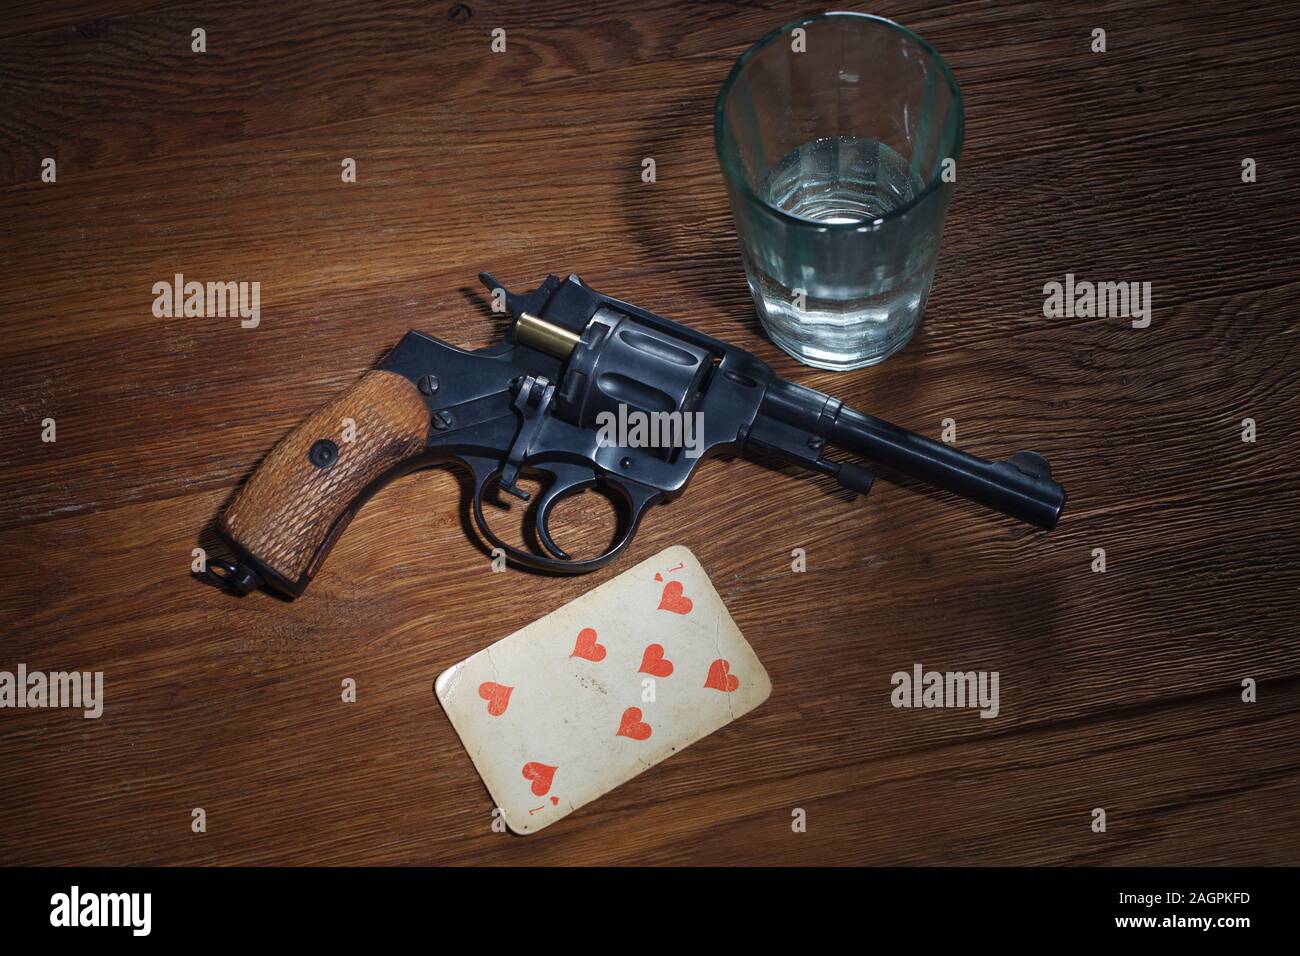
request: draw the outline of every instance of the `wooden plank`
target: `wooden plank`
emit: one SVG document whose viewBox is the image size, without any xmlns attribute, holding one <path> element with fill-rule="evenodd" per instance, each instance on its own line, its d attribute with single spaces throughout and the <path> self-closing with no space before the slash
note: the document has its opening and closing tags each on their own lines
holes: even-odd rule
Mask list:
<svg viewBox="0 0 1300 956">
<path fill-rule="evenodd" d="M 23 711 L 0 738 L 0 765 L 19 766 L 34 748 L 77 764 L 78 784 L 21 810 L 24 779 L 8 776 L 0 802 L 28 822 L 7 830 L 6 859 L 29 860 L 28 833 L 43 833 L 29 814 L 74 829 L 100 806 L 114 807 L 114 833 L 98 851 L 133 861 L 288 862 L 294 846 L 316 861 L 465 859 L 484 851 L 474 821 L 490 809 L 476 775 L 432 698 L 433 675 L 493 639 L 576 596 L 593 582 L 493 574 L 438 507 L 458 493 L 451 476 L 434 472 L 409 479 L 411 494 L 429 505 L 413 522 L 410 509 L 378 500 L 355 523 L 308 600 L 232 599 L 187 581 L 194 514 L 217 501 L 179 498 L 31 526 L 31 552 L 43 563 L 26 575 L 17 560 L 0 570 L 19 583 L 27 603 L 6 623 L 13 658 L 43 669 L 104 668 L 109 709 L 99 722 L 64 711 Z M 1115 590 L 1093 588 L 1084 560 L 1072 573 L 1050 561 L 1035 573 L 1066 592 L 1047 594 L 1007 579 L 1030 562 L 1007 554 L 1013 542 L 991 541 L 978 553 L 951 548 L 912 525 L 910 547 L 846 558 L 861 535 L 860 509 L 847 502 L 824 517 L 805 508 L 804 537 L 775 524 L 764 536 L 771 541 L 813 541 L 809 573 L 788 572 L 787 556 L 716 529 L 742 529 L 756 517 L 684 502 L 687 523 L 702 533 L 682 536 L 666 519 L 647 529 L 642 555 L 675 541 L 690 540 L 775 681 L 775 697 L 752 717 L 668 762 L 667 776 L 638 783 L 590 810 L 590 820 L 570 830 L 573 848 L 621 845 L 605 828 L 617 806 L 636 809 L 634 847 L 677 802 L 697 813 L 708 795 L 725 824 L 743 830 L 774 824 L 748 820 L 755 806 L 824 795 L 832 818 L 858 828 L 879 763 L 912 769 L 918 788 L 939 763 L 935 749 L 983 767 L 990 760 L 1037 763 L 1002 751 L 1032 740 L 1036 760 L 1055 747 L 1106 780 L 1121 779 L 1108 740 L 1136 738 L 1133 767 L 1154 763 L 1164 789 L 1138 791 L 1151 813 L 1205 752 L 1235 751 L 1247 739 L 1268 780 L 1295 758 L 1284 742 L 1295 732 L 1293 680 L 1300 654 L 1279 635 L 1287 623 L 1268 605 L 1227 620 L 1222 593 L 1206 597 L 1197 560 L 1181 572 L 1168 555 L 1144 555 L 1164 588 L 1184 573 L 1192 578 L 1179 593 L 1150 594 L 1140 576 L 1115 569 Z M 999 669 L 1003 713 L 896 711 L 888 705 L 893 671 L 934 668 Z M 189 840 L 187 801 L 224 818 L 215 847 Z M 390 838 L 379 824 L 394 815 L 446 838 L 434 847 Z M 810 839 L 807 860 L 844 861 L 857 843 Z M 1034 777 L 1020 771 L 1001 790 L 993 773 L 981 802 L 1020 792 Z M 669 854 L 718 822 L 707 815 L 651 854 Z M 1245 547 L 1219 560 L 1239 568 L 1244 552 L 1266 564 L 1288 560 L 1282 542 L 1271 556 Z M 1258 710 L 1238 701 L 1240 677 L 1262 683 Z M 1019 833 L 983 846 L 988 860 L 1008 859 Z M 940 846 L 898 845 L 908 859 L 945 859 Z M 354 707 L 338 699 L 342 677 L 358 681 L 360 699 Z M 1232 573 L 1244 596 L 1260 581 L 1245 568 Z M 725 863 L 731 839 L 695 859 Z M 333 834 L 313 850 L 300 846 L 307 831 Z M 1217 787 L 1240 765 L 1215 760 Z M 861 859 L 894 860 L 881 840 Z M 879 532 L 885 542 L 909 534 L 908 522 Z M 1036 801 L 1060 783 L 1052 776 L 1031 788 Z M 760 839 L 742 857 L 757 860 L 773 845 Z M 502 845 L 531 859 L 532 839 Z M 82 553 L 84 542 L 113 543 L 104 553 Z M 1017 796 L 1003 814 L 1022 811 L 1028 797 Z M 953 808 L 952 790 L 932 800 Z"/>
<path fill-rule="evenodd" d="M 1108 223 L 1138 221 L 1151 201 L 1147 192 L 1124 193 L 1100 208 L 1060 205 L 1052 196 L 1087 191 L 1097 156 L 1031 162 L 1043 190 L 1017 194 L 1026 167 L 1012 164 L 969 173 L 952 214 L 928 317 L 914 345 L 887 367 L 855 379 L 815 373 L 787 360 L 759 334 L 741 276 L 722 189 L 706 133 L 660 149 L 661 181 L 641 184 L 638 141 L 653 107 L 577 148 L 567 130 L 539 123 L 530 105 L 514 115 L 541 152 L 572 157 L 540 180 L 517 176 L 521 198 L 510 203 L 461 188 L 466 154 L 490 183 L 507 180 L 518 163 L 510 148 L 521 127 L 446 129 L 433 154 L 414 162 L 431 135 L 425 119 L 405 116 L 387 127 L 354 131 L 354 141 L 386 141 L 383 153 L 363 158 L 361 179 L 354 187 L 337 180 L 337 130 L 318 133 L 311 143 L 275 141 L 254 157 L 229 148 L 172 168 L 163 162 L 113 176 L 96 187 L 16 194 L 10 221 L 25 233 L 7 257 L 9 267 L 31 279 L 0 293 L 0 308 L 20 319 L 0 347 L 15 369 L 4 398 L 18 414 L 0 423 L 0 434 L 14 450 L 12 479 L 25 492 L 0 504 L 0 524 L 104 504 L 87 487 L 105 485 L 94 456 L 137 456 L 116 499 L 242 477 L 276 437 L 353 379 L 412 325 L 470 347 L 488 343 L 497 329 L 472 276 L 485 266 L 520 284 L 572 267 L 602 288 L 757 351 L 787 374 L 917 429 L 950 415 L 967 422 L 969 397 L 993 383 L 1008 383 L 1018 403 L 979 427 L 1025 422 L 1026 438 L 1041 440 L 1030 421 L 1045 403 L 1066 402 L 1078 386 L 1125 405 L 1187 401 L 1187 392 L 1151 339 L 1180 338 L 1173 362 L 1200 369 L 1206 348 L 1225 358 L 1195 414 L 1240 403 L 1259 419 L 1284 420 L 1276 404 L 1294 398 L 1291 290 L 1270 265 L 1286 254 L 1288 226 L 1267 211 L 1274 200 L 1296 201 L 1298 184 L 1246 193 L 1241 215 L 1221 226 L 1214 246 L 1175 226 L 1202 206 L 1206 195 L 1161 187 L 1169 167 L 1141 173 L 1143 149 L 1131 147 L 1127 168 L 1157 194 L 1169 237 L 1157 262 L 1138 230 L 1111 236 Z M 1042 319 L 1042 285 L 1066 274 L 1152 277 L 1154 328 L 1137 332 L 1121 321 Z M 154 319 L 152 285 L 179 272 L 203 279 L 241 278 L 262 283 L 264 325 L 247 331 L 232 320 Z M 159 478 L 146 464 L 179 439 L 178 421 L 200 442 L 215 433 L 247 445 L 215 447 L 204 468 Z M 57 450 L 25 440 L 48 414 L 77 429 L 77 442 Z M 1172 163 L 1175 183 L 1197 178 L 1201 152 L 1178 151 Z M 66 361 L 62 347 L 84 338 L 98 375 Z M 66 455 L 62 485 L 32 480 L 51 454 Z M 183 404 L 165 417 L 132 414 L 141 400 Z M 1227 203 L 1233 188 L 1227 174 L 1206 194 Z M 583 97 L 565 99 L 565 113 L 581 116 Z M 628 71 L 622 78 L 629 91 L 647 76 Z M 1235 393 L 1264 380 L 1273 384 L 1252 396 Z M 1222 247 L 1259 250 L 1223 260 Z M 187 242 L 198 221 L 216 228 Z M 593 228 L 593 207 L 613 214 Z M 265 421 L 289 397 L 285 418 Z M 1058 428 L 1067 410 L 1048 408 Z M 286 348 L 302 361 L 285 368 Z M 1133 447 L 1136 434 L 1111 437 Z M 1216 160 L 1236 169 L 1235 155 Z"/>
<path fill-rule="evenodd" d="M 0 668 L 104 670 L 108 705 L 101 721 L 55 710 L 0 711 L 0 859 L 8 863 L 1299 863 L 1295 596 L 1300 583 L 1300 454 L 1294 230 L 1300 184 L 1286 175 L 1298 117 L 1283 67 L 1261 67 L 1300 35 L 1300 8 L 1108 3 L 1086 10 L 1034 4 L 885 5 L 943 50 L 964 86 L 969 127 L 935 287 L 920 334 L 884 366 L 843 376 L 800 367 L 768 342 L 753 317 L 711 140 L 712 99 L 737 53 L 795 9 L 722 3 L 682 14 L 672 3 L 475 4 L 468 24 L 447 21 L 448 4 L 79 2 L 0 14 L 0 269 L 0 529 Z M 302 601 L 221 595 L 190 580 L 191 548 L 219 549 L 211 525 L 242 480 L 285 432 L 353 382 L 410 326 L 477 348 L 501 332 L 473 277 L 482 268 L 520 287 L 572 269 L 599 288 L 756 351 L 783 375 L 932 436 L 952 417 L 962 446 L 995 458 L 1028 447 L 1048 455 L 1072 500 L 1056 533 L 1033 532 L 917 484 L 880 482 L 866 501 L 772 462 L 708 461 L 683 499 L 652 512 L 623 566 L 681 542 L 698 555 L 773 678 L 774 697 L 759 710 L 537 836 L 492 834 L 489 799 L 431 693 L 440 670 L 618 573 L 618 565 L 579 580 L 494 572 L 466 532 L 466 484 L 444 469 L 409 476 L 366 505 Z M 1000 672 L 1001 714 L 891 708 L 891 674 L 923 667 Z M 262 282 L 262 322 L 152 317 L 152 285 L 174 275 Z M 1153 320 L 1042 317 L 1043 284 L 1065 276 L 1152 282 Z M 579 501 L 560 513 L 571 540 L 591 545 L 608 525 L 603 510 Z M 205 20 L 211 52 L 196 60 L 185 38 Z M 511 55 L 485 52 L 490 27 L 507 26 Z M 58 184 L 36 182 L 39 158 L 58 154 Z M 1087 51 L 1092 27 L 1108 29 L 1109 53 Z M 341 157 L 358 159 L 358 183 L 340 182 Z M 1244 156 L 1259 161 L 1259 183 L 1240 183 Z M 208 833 L 190 833 L 190 810 L 208 811 Z M 790 832 L 792 808 L 808 810 L 808 833 Z M 1242 679 L 1259 681 L 1259 703 L 1240 701 Z M 658 182 L 640 182 L 642 157 L 657 159 Z M 357 704 L 340 701 L 342 678 L 358 680 Z M 1108 833 L 1090 831 L 1095 806 L 1108 809 Z M 44 418 L 58 420 L 58 442 L 39 441 Z M 807 549 L 807 573 L 789 570 L 794 547 Z M 1245 417 L 1257 421 L 1258 441 L 1240 440 Z"/>
<path fill-rule="evenodd" d="M 675 63 L 664 79 L 689 58 L 709 58 L 723 70 L 755 39 L 798 14 L 783 5 L 709 4 L 682 10 L 666 0 L 593 6 L 577 0 L 469 4 L 474 16 L 451 18 L 452 5 L 404 0 L 360 8 L 342 3 L 282 2 L 271 17 L 260 0 L 241 0 L 215 5 L 172 3 L 90 20 L 81 32 L 61 25 L 0 41 L 0 74 L 17 95 L 0 133 L 0 183 L 36 180 L 41 156 L 57 154 L 68 166 L 85 170 L 126 163 L 439 103 L 476 109 L 502 91 L 519 92 L 557 79 L 581 77 L 590 95 L 616 68 L 632 63 Z M 1197 105 L 1197 116 L 1184 118 L 1202 130 L 1213 129 L 1221 106 L 1234 113 L 1240 97 L 1267 97 L 1267 115 L 1294 115 L 1285 72 L 1249 68 L 1276 53 L 1276 36 L 1297 29 L 1300 13 L 1284 4 L 1256 10 L 1232 23 L 1233 40 L 1210 58 L 1204 55 L 1203 38 L 1223 33 L 1225 16 L 1220 7 L 1172 3 L 1140 7 L 1113 1 L 1088 10 L 1055 8 L 1045 17 L 1034 4 L 963 4 L 959 15 L 937 15 L 921 0 L 871 8 L 912 26 L 944 52 L 971 100 L 971 118 L 1011 121 L 1010 136 L 1025 136 L 1026 128 L 1012 118 L 1024 110 L 1052 114 L 1051 136 L 1036 144 L 1037 150 L 1069 148 L 1105 135 L 1158 137 L 1145 123 L 1167 111 L 1169 97 Z M 1020 85 L 1002 85 L 998 113 L 979 113 L 981 83 L 991 75 Z M 1101 84 L 1124 85 L 1122 101 L 1108 110 L 1085 109 Z M 1091 30 L 1104 21 L 1113 40 L 1105 57 L 1090 53 Z M 191 31 L 197 26 L 209 31 L 208 53 L 191 52 Z M 507 53 L 493 54 L 490 46 L 493 27 L 507 29 Z M 1023 92 L 1032 75 L 1033 96 Z"/>
</svg>

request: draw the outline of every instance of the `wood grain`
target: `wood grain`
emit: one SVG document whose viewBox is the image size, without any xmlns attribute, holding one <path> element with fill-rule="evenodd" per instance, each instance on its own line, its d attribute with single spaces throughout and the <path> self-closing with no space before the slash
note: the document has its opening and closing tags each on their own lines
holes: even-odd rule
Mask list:
<svg viewBox="0 0 1300 956">
<path fill-rule="evenodd" d="M 61 710 L 0 710 L 0 861 L 7 863 L 1300 863 L 1300 650 L 1295 639 L 1300 570 L 1300 378 L 1294 246 L 1300 182 L 1293 174 L 1300 7 L 1235 3 L 874 3 L 941 49 L 964 91 L 968 134 L 926 319 L 911 345 L 879 368 L 837 375 L 801 367 L 769 344 L 755 321 L 712 148 L 711 102 L 736 56 L 766 31 L 805 12 L 790 4 L 472 3 L 469 22 L 450 18 L 451 5 L 80 0 L 12 6 L 0 14 L 0 316 L 0 581 L 0 668 L 104 670 L 107 705 L 99 721 Z M 191 580 L 192 548 L 222 554 L 215 520 L 275 442 L 352 384 L 410 327 L 477 348 L 502 331 L 473 278 L 483 268 L 520 287 L 569 270 L 613 294 L 755 351 L 785 376 L 932 437 L 952 417 L 963 448 L 994 458 L 1028 447 L 1045 454 L 1072 498 L 1056 532 L 1035 532 L 943 494 L 881 480 L 866 500 L 772 462 L 709 461 L 681 500 L 650 512 L 622 568 L 677 542 L 696 552 L 774 681 L 764 707 L 534 837 L 492 833 L 488 796 L 431 693 L 439 671 L 620 572 L 618 564 L 578 580 L 494 572 L 468 533 L 463 482 L 441 468 L 399 479 L 356 516 L 303 600 L 229 597 Z M 893 709 L 890 676 L 919 662 L 939 670 L 998 670 L 1002 712 Z M 1152 326 L 1111 318 L 1043 318 L 1043 285 L 1065 276 L 1153 284 Z M 179 272 L 198 281 L 261 281 L 263 321 L 153 317 L 151 287 Z M 599 516 L 581 500 L 555 516 L 577 538 L 599 533 Z M 207 29 L 208 53 L 190 54 L 190 29 Z M 57 183 L 38 179 L 45 156 L 58 158 Z M 507 29 L 507 52 L 490 53 L 490 30 Z M 808 572 L 791 573 L 791 549 L 807 550 Z M 1089 51 L 1095 27 L 1107 29 L 1108 53 Z M 808 811 L 807 833 L 790 831 L 792 808 Z M 645 156 L 657 159 L 657 183 L 640 181 Z M 1258 681 L 1258 703 L 1241 702 L 1244 678 Z M 190 831 L 193 808 L 207 810 L 207 833 Z M 1243 158 L 1256 159 L 1258 182 L 1241 182 Z M 357 160 L 357 182 L 340 181 L 343 158 Z M 344 678 L 357 681 L 356 704 L 339 699 Z M 1108 811 L 1107 833 L 1089 827 L 1097 806 Z M 57 442 L 40 441 L 45 418 L 57 421 Z"/>
</svg>

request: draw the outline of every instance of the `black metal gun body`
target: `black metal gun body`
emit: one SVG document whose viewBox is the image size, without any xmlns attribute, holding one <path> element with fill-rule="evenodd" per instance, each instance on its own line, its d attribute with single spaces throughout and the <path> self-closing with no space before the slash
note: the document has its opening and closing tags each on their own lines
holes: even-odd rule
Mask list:
<svg viewBox="0 0 1300 956">
<path fill-rule="evenodd" d="M 893 469 L 1046 529 L 1054 527 L 1067 497 L 1042 457 L 1026 451 L 992 463 L 848 408 L 828 395 L 785 381 L 751 353 L 589 288 L 577 276 L 551 277 L 530 294 L 509 294 L 488 274 L 479 277 L 509 309 L 512 321 L 501 343 L 483 350 L 467 351 L 420 332 L 410 331 L 377 367 L 417 386 L 430 421 L 422 450 L 371 480 L 339 519 L 343 524 L 363 499 L 396 474 L 450 460 L 462 463 L 474 476 L 474 519 L 485 540 L 520 565 L 560 573 L 581 573 L 602 567 L 628 547 L 647 508 L 681 494 L 699 462 L 713 454 L 759 451 L 831 476 L 851 491 L 866 494 L 875 476 L 866 464 L 828 459 L 831 448 Z M 558 545 L 549 524 L 556 502 L 595 485 L 624 504 L 615 541 L 599 556 L 575 560 Z M 266 583 L 289 595 L 300 593 L 341 529 L 333 527 L 306 572 L 298 577 L 272 567 L 256 553 L 253 534 L 221 526 L 241 561 L 213 578 L 241 592 Z M 525 472 L 544 481 L 534 511 L 537 551 L 508 544 L 493 531 L 484 513 L 484 494 L 493 487 L 527 500 L 517 481 Z M 643 421 L 669 422 L 665 415 L 691 415 L 701 429 L 689 449 L 681 444 L 632 447 L 602 438 L 601 425 L 639 415 Z"/>
</svg>

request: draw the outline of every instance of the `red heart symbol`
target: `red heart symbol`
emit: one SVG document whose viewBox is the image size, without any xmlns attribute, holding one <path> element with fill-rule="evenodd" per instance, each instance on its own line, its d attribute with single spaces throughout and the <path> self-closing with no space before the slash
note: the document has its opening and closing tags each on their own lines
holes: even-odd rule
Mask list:
<svg viewBox="0 0 1300 956">
<path fill-rule="evenodd" d="M 650 737 L 652 732 L 650 725 L 642 720 L 642 711 L 636 707 L 628 707 L 623 714 L 616 736 L 625 736 L 637 740 L 644 740 Z"/>
<path fill-rule="evenodd" d="M 557 796 L 550 796 L 550 802 L 554 805 L 558 805 L 559 799 Z"/>
<path fill-rule="evenodd" d="M 712 662 L 705 682 L 704 687 L 718 690 L 729 693 L 737 689 L 740 683 L 739 678 L 729 673 L 730 663 L 724 659 L 717 659 Z"/>
<path fill-rule="evenodd" d="M 662 574 L 658 572 L 654 575 L 654 579 L 657 583 L 662 581 Z"/>
<path fill-rule="evenodd" d="M 526 779 L 532 781 L 531 791 L 538 796 L 544 796 L 550 789 L 557 767 L 547 765 L 537 762 L 529 762 L 522 767 L 522 776 Z"/>
<path fill-rule="evenodd" d="M 679 581 L 672 581 L 665 585 L 658 608 L 682 615 L 688 614 L 693 609 L 693 603 L 690 599 L 683 596 L 683 584 Z"/>
<path fill-rule="evenodd" d="M 579 633 L 571 657 L 580 657 L 597 663 L 606 657 L 606 648 L 597 642 L 597 632 L 591 628 L 583 628 Z"/>
<path fill-rule="evenodd" d="M 508 686 L 488 681 L 481 684 L 478 689 L 478 693 L 481 698 L 488 702 L 488 713 L 493 716 L 499 716 L 504 713 L 507 708 L 510 696 L 513 688 Z"/>
<path fill-rule="evenodd" d="M 659 644 L 650 644 L 645 649 L 639 672 L 665 678 L 673 673 L 674 667 L 671 661 L 664 656 L 664 648 Z"/>
</svg>

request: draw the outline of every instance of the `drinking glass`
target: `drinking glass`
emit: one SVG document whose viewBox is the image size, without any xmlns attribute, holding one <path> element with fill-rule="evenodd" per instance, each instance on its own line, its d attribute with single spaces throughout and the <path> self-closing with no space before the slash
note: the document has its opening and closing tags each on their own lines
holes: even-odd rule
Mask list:
<svg viewBox="0 0 1300 956">
<path fill-rule="evenodd" d="M 959 87 L 940 55 L 925 41 L 897 23 L 877 16 L 836 12 L 794 21 L 765 36 L 738 59 L 715 102 L 715 140 L 756 311 L 773 342 L 801 361 L 820 368 L 846 370 L 878 363 L 904 346 L 918 326 L 931 285 L 964 131 L 964 111 Z"/>
</svg>

